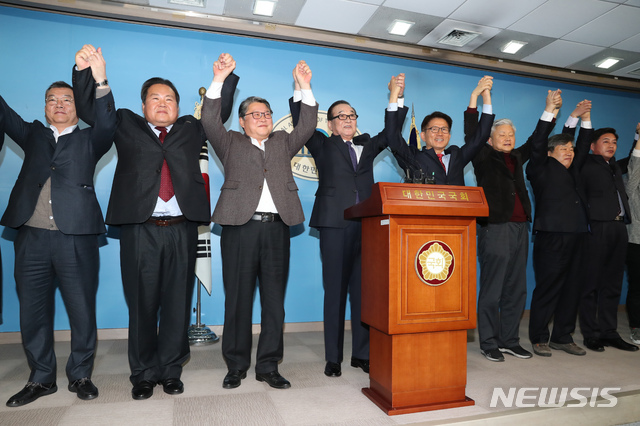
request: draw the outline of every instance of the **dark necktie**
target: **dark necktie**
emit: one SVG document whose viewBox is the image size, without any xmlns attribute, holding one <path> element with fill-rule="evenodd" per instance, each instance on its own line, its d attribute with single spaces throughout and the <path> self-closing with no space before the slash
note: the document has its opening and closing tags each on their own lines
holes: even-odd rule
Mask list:
<svg viewBox="0 0 640 426">
<path fill-rule="evenodd" d="M 161 173 L 161 180 L 160 187 L 159 196 L 162 200 L 166 202 L 171 199 L 174 195 L 174 190 L 171 178 L 170 171 L 166 159 L 165 159 L 162 166 Z M 163 143 L 168 132 L 166 127 L 156 127 L 154 128 L 160 132 L 159 139 L 162 144 Z"/>
<path fill-rule="evenodd" d="M 346 143 L 347 143 L 349 150 L 350 157 L 352 165 L 354 171 L 357 171 L 357 165 L 358 165 L 356 152 L 351 141 L 347 141 Z M 359 196 L 356 190 L 356 203 L 359 203 Z"/>
<path fill-rule="evenodd" d="M 446 167 L 444 163 L 442 157 L 443 159 L 444 154 L 440 153 L 441 154 L 436 154 L 440 163 L 445 171 L 446 174 Z"/>
</svg>

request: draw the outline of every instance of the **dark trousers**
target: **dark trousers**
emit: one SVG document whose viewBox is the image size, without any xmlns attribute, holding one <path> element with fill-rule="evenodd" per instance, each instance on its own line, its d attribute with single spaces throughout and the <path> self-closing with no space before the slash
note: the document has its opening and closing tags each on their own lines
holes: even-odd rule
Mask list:
<svg viewBox="0 0 640 426">
<path fill-rule="evenodd" d="M 478 330 L 481 349 L 486 351 L 498 348 L 512 347 L 519 344 L 519 326 L 526 302 L 526 268 L 529 241 L 528 237 L 529 227 L 527 222 L 509 222 L 502 224 L 491 224 L 481 227 L 478 232 L 478 255 L 480 263 L 480 290 L 478 298 Z"/>
<path fill-rule="evenodd" d="M 279 361 L 283 358 L 283 328 L 285 315 L 284 301 L 289 268 L 290 248 L 289 227 L 281 221 L 271 222 L 250 221 L 240 226 L 223 226 L 221 238 L 221 247 L 223 280 L 225 292 L 225 318 L 222 345 L 223 356 L 229 370 L 248 370 L 251 362 L 252 328 L 252 316 L 254 296 L 257 282 L 259 290 L 261 306 L 261 330 L 258 343 L 255 371 L 262 374 L 277 370 Z"/>
<path fill-rule="evenodd" d="M 369 328 L 361 322 L 361 223 L 357 221 L 352 221 L 344 228 L 319 228 L 323 272 L 324 298 L 324 329 L 325 355 L 326 361 L 340 363 L 343 359 L 345 315 L 347 296 L 349 296 L 351 312 L 352 344 L 352 357 L 369 360 Z"/>
<path fill-rule="evenodd" d="M 626 303 L 626 308 L 628 316 L 630 328 L 640 328 L 640 244 L 628 243 L 627 248 L 626 264 L 627 266 L 628 288 Z"/>
<path fill-rule="evenodd" d="M 619 337 L 617 330 L 617 315 L 621 292 L 628 240 L 626 225 L 621 221 L 613 221 L 609 222 L 592 222 L 591 231 L 587 238 L 587 255 L 585 284 L 582 294 L 579 311 L 581 332 L 585 338 L 614 338 Z"/>
<path fill-rule="evenodd" d="M 189 325 L 195 276 L 195 264 L 197 244 L 197 223 L 186 221 L 181 223 L 164 227 L 149 223 L 121 226 L 120 249 L 123 286 L 129 310 L 129 333 L 128 350 L 131 373 L 130 380 L 133 385 L 145 380 L 155 382 L 171 378 L 180 378 L 183 364 L 188 360 L 190 354 L 187 331 Z"/>
<path fill-rule="evenodd" d="M 571 233 L 537 232 L 534 240 L 533 263 L 536 281 L 536 285 L 533 292 L 530 311 L 529 332 L 530 341 L 534 344 L 552 342 L 562 344 L 573 342 L 572 334 L 575 330 L 576 320 L 580 298 L 581 284 L 583 277 L 581 270 L 584 266 L 584 248 L 586 233 Z M 553 317 L 553 330 L 550 337 L 548 326 Z"/>
<path fill-rule="evenodd" d="M 66 235 L 60 232 L 22 226 L 19 230 L 15 244 L 15 277 L 20 305 L 20 325 L 23 344 L 31 371 L 29 382 L 50 383 L 56 381 L 56 363 L 53 332 L 55 307 L 55 291 L 58 286 L 68 314 L 71 333 L 71 351 L 66 368 L 66 374 L 70 382 L 85 377 L 91 378 L 97 334 L 95 309 L 98 284 L 99 260 L 98 239 L 96 235 Z"/>
</svg>

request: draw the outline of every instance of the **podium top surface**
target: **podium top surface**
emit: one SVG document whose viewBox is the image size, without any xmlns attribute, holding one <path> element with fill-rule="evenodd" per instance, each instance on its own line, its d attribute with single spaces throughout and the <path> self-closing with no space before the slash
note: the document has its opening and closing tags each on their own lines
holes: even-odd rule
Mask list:
<svg viewBox="0 0 640 426">
<path fill-rule="evenodd" d="M 344 219 L 353 219 L 367 217 L 393 215 L 422 216 L 434 216 L 483 217 L 488 216 L 489 209 L 482 187 L 412 184 L 381 182 L 373 184 L 371 197 L 345 210 Z"/>
</svg>

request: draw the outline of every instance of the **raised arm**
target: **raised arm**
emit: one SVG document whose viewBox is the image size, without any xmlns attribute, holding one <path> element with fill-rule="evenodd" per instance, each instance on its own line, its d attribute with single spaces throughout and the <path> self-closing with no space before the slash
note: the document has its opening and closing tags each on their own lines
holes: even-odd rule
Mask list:
<svg viewBox="0 0 640 426">
<path fill-rule="evenodd" d="M 529 180 L 538 176 L 537 168 L 541 167 L 546 161 L 548 157 L 548 138 L 550 133 L 553 128 L 553 119 L 554 111 L 562 104 L 561 91 L 559 90 L 553 91 L 549 89 L 545 101 L 545 107 L 542 116 L 539 120 L 535 130 L 529 138 L 527 142 L 530 146 L 530 159 L 526 169 Z"/>
<path fill-rule="evenodd" d="M 75 55 L 75 64 L 72 75 L 72 82 L 77 114 L 80 119 L 92 126 L 95 120 L 95 100 L 97 95 L 96 82 L 104 85 L 100 87 L 108 88 L 106 72 L 106 65 L 102 55 L 101 48 L 96 49 L 93 45 L 87 44 L 82 47 Z"/>
<path fill-rule="evenodd" d="M 465 165 L 473 159 L 480 151 L 490 136 L 491 128 L 495 117 L 491 107 L 491 97 L 490 92 L 493 85 L 493 77 L 489 76 L 484 76 L 479 81 L 477 86 L 473 89 L 468 107 L 472 109 L 477 107 L 477 98 L 482 95 L 484 104 L 486 109 L 490 109 L 492 113 L 483 112 L 477 127 L 473 129 L 465 123 L 465 143 L 461 148 L 462 156 L 462 160 Z"/>
</svg>

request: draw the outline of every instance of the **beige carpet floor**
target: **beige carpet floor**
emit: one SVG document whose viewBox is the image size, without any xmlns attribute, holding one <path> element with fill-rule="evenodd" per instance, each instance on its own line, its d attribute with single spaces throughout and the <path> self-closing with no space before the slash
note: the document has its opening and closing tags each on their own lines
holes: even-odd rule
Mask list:
<svg viewBox="0 0 640 426">
<path fill-rule="evenodd" d="M 291 332 L 285 333 L 285 358 L 279 370 L 293 384 L 289 390 L 275 390 L 256 380 L 252 370 L 238 389 L 226 390 L 220 385 L 227 370 L 221 356 L 220 344 L 192 347 L 192 358 L 185 366 L 182 378 L 185 384 L 185 392 L 177 397 L 165 394 L 156 386 L 154 396 L 144 401 L 131 400 L 126 340 L 111 339 L 99 341 L 93 378 L 100 391 L 100 397 L 92 401 L 82 401 L 68 391 L 64 368 L 69 351 L 69 341 L 56 342 L 58 366 L 58 392 L 20 408 L 7 408 L 3 402 L 23 387 L 29 375 L 27 363 L 20 343 L 0 343 L 0 425 L 154 425 L 367 425 L 422 424 L 527 425 L 532 424 L 557 425 L 588 425 L 629 424 L 640 419 L 640 351 L 631 353 L 609 348 L 602 353 L 589 352 L 581 358 L 554 350 L 552 358 L 534 357 L 525 361 L 506 355 L 506 362 L 489 362 L 480 354 L 475 329 L 468 333 L 468 371 L 467 396 L 475 400 L 475 406 L 389 417 L 361 393 L 361 388 L 368 386 L 368 375 L 343 362 L 343 375 L 335 379 L 324 376 L 323 339 L 321 331 Z M 608 408 L 587 406 L 580 408 L 570 407 L 552 408 L 506 408 L 499 404 L 493 409 L 490 404 L 494 388 L 503 388 L 506 393 L 510 387 L 523 388 L 538 388 L 547 387 L 618 388 L 616 406 Z M 530 349 L 526 331 L 528 324 L 526 316 L 520 325 L 523 347 Z M 628 340 L 628 328 L 625 315 L 620 313 L 620 331 Z M 350 336 L 347 332 L 345 360 L 349 360 Z M 582 345 L 582 337 L 577 333 L 576 342 Z"/>
</svg>

